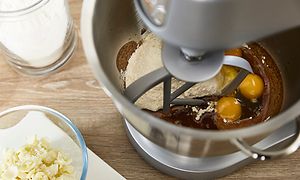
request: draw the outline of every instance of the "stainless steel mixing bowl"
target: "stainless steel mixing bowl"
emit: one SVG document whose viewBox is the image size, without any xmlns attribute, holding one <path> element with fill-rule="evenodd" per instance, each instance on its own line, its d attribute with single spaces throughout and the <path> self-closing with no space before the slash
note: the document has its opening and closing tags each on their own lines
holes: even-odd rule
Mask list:
<svg viewBox="0 0 300 180">
<path fill-rule="evenodd" d="M 178 154 L 191 157 L 206 157 L 211 156 L 224 155 L 241 150 L 250 156 L 263 159 L 281 156 L 291 153 L 297 149 L 300 141 L 299 134 L 299 128 L 296 128 L 295 135 L 295 139 L 287 148 L 274 152 L 266 152 L 249 146 L 261 140 L 279 128 L 292 121 L 295 121 L 295 126 L 299 126 L 297 118 L 300 114 L 300 86 L 298 73 L 300 65 L 300 52 L 297 47 L 300 47 L 300 29 L 296 29 L 265 39 L 259 43 L 272 55 L 279 67 L 282 74 L 284 85 L 284 102 L 282 110 L 280 114 L 266 122 L 249 127 L 240 129 L 223 131 L 203 130 L 197 130 L 184 127 L 179 127 L 161 120 L 139 109 L 128 101 L 122 94 L 122 82 L 116 66 L 116 57 L 120 47 L 130 40 L 139 39 L 141 28 L 140 22 L 138 21 L 134 7 L 131 0 L 114 0 L 104 1 L 90 0 L 84 2 L 82 13 L 81 22 L 82 35 L 85 52 L 90 65 L 96 77 L 99 81 L 108 95 L 112 98 L 118 109 L 125 119 L 144 136 L 153 142 L 162 147 Z"/>
</svg>

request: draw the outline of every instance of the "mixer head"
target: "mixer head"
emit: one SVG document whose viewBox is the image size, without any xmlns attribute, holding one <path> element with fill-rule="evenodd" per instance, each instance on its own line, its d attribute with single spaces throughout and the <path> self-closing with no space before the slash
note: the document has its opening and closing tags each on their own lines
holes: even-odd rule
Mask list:
<svg viewBox="0 0 300 180">
<path fill-rule="evenodd" d="M 296 0 L 286 0 L 288 1 L 276 0 L 199 0 L 135 0 L 135 5 L 139 15 L 143 21 L 151 31 L 163 39 L 166 43 L 164 44 L 162 58 L 165 67 L 171 74 L 179 79 L 189 82 L 198 82 L 208 80 L 217 74 L 221 68 L 224 61 L 223 50 L 239 46 L 246 42 L 253 41 L 271 34 L 300 25 L 300 1 Z"/>
</svg>

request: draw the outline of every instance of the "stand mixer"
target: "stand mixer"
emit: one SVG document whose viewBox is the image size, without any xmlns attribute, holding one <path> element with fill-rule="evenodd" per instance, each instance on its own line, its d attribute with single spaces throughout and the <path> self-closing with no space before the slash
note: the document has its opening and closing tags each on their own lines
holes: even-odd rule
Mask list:
<svg viewBox="0 0 300 180">
<path fill-rule="evenodd" d="M 300 25 L 300 3 L 296 0 L 289 0 L 284 2 L 280 0 L 248 0 L 244 1 L 228 0 L 203 1 L 185 0 L 134 0 L 135 8 L 130 6 L 131 1 L 122 1 L 112 0 L 108 2 L 91 0 L 84 2 L 82 17 L 82 32 L 84 48 L 93 72 L 102 85 L 107 94 L 112 98 L 125 120 L 125 126 L 130 140 L 139 153 L 151 164 L 161 171 L 176 177 L 187 179 L 207 179 L 223 176 L 236 170 L 256 159 L 264 160 L 278 157 L 292 153 L 298 148 L 300 139 L 298 118 L 300 105 L 298 93 L 300 89 L 292 79 L 293 72 L 297 72 L 296 67 L 299 63 L 295 61 L 293 57 L 287 55 L 290 51 L 284 48 L 281 43 L 288 42 L 296 46 L 300 43 L 292 38 L 300 34 L 299 29 L 282 35 L 275 36 L 263 41 L 277 57 L 279 66 L 288 70 L 281 69 L 284 76 L 285 86 L 285 92 L 292 95 L 285 98 L 284 106 L 281 113 L 267 122 L 246 128 L 221 132 L 197 130 L 177 126 L 165 122 L 137 108 L 133 103 L 144 93 L 160 82 L 164 82 L 164 99 L 163 108 L 165 112 L 173 104 L 197 104 L 197 100 L 189 99 L 181 100 L 177 98 L 180 94 L 191 87 L 196 83 L 209 79 L 217 74 L 223 64 L 227 64 L 241 68 L 239 75 L 222 93 L 227 94 L 241 82 L 248 73 L 252 71 L 251 66 L 242 58 L 227 56 L 223 56 L 223 50 L 239 46 L 245 42 L 256 40 Z M 120 46 L 137 34 L 141 31 L 140 19 L 136 17 L 135 7 L 142 20 L 151 31 L 159 36 L 165 41 L 162 52 L 164 67 L 146 75 L 135 82 L 124 90 L 120 81 L 119 74 L 114 67 L 116 54 Z M 181 87 L 171 94 L 170 87 L 170 77 L 174 77 L 187 82 Z M 276 54 L 274 50 L 279 48 L 282 52 Z M 276 12 L 276 17 L 271 12 Z M 294 67 L 289 65 L 294 63 Z"/>
</svg>

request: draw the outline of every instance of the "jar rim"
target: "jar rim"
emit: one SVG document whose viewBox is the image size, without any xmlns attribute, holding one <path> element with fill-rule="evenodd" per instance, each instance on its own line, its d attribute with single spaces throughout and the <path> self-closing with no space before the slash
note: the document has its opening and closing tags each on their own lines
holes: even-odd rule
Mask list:
<svg viewBox="0 0 300 180">
<path fill-rule="evenodd" d="M 35 11 L 39 9 L 49 2 L 51 0 L 37 0 L 37 1 L 28 6 L 20 8 L 21 9 L 9 10 L 8 11 L 2 10 L 0 8 L 0 18 L 9 18 L 21 16 L 28 14 Z"/>
</svg>

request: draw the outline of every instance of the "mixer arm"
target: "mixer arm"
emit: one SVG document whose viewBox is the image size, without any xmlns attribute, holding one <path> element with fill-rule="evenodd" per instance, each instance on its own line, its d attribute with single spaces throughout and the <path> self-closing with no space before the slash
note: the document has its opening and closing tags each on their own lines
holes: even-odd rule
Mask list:
<svg viewBox="0 0 300 180">
<path fill-rule="evenodd" d="M 161 68 L 156 70 L 149 73 L 135 81 L 131 84 L 124 90 L 124 94 L 129 100 L 129 101 L 134 103 L 136 101 L 144 94 L 151 89 L 162 82 L 170 78 L 171 78 L 171 76 L 168 71 L 164 68 L 163 67 Z"/>
<path fill-rule="evenodd" d="M 134 103 L 135 102 L 144 94 L 151 89 L 157 85 L 161 83 L 163 83 L 164 88 L 163 93 L 163 111 L 167 113 L 170 109 L 170 104 L 185 105 L 198 105 L 203 103 L 203 100 L 197 99 L 177 99 L 179 98 L 176 98 L 196 84 L 197 83 L 193 83 L 187 82 L 173 92 L 171 92 L 171 81 L 172 77 L 166 69 L 162 67 L 162 68 L 156 70 L 149 73 L 135 81 L 131 84 L 124 90 L 124 94 L 129 100 L 130 101 Z"/>
<path fill-rule="evenodd" d="M 300 0 L 154 0 L 135 0 L 135 5 L 138 12 L 143 21 L 148 27 L 153 32 L 162 38 L 166 43 L 179 47 L 193 56 L 201 54 L 201 51 L 209 51 L 222 50 L 242 45 L 243 43 L 252 41 L 286 30 L 296 27 L 300 25 Z"/>
</svg>

